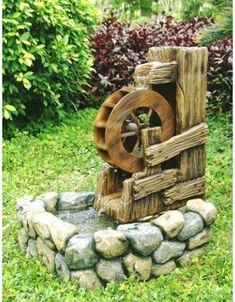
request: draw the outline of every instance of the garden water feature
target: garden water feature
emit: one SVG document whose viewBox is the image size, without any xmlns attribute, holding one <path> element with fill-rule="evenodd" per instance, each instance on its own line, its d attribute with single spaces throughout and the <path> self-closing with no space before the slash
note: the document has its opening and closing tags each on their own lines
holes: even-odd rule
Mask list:
<svg viewBox="0 0 235 302">
<path fill-rule="evenodd" d="M 170 210 L 132 223 L 122 224 L 98 212 L 92 208 L 95 195 L 90 192 L 81 193 L 67 192 L 59 194 L 55 192 L 48 192 L 35 198 L 31 196 L 24 196 L 18 200 L 16 210 L 21 227 L 18 238 L 19 244 L 29 258 L 39 257 L 50 273 L 55 272 L 61 278 L 68 278 L 83 288 L 92 289 L 103 287 L 109 282 L 120 282 L 125 280 L 134 273 L 138 280 L 146 280 L 168 274 L 178 266 L 188 265 L 194 257 L 206 253 L 206 246 L 211 238 L 211 227 L 218 213 L 212 203 L 197 199 L 189 200 L 185 207 L 175 210 Z"/>
</svg>

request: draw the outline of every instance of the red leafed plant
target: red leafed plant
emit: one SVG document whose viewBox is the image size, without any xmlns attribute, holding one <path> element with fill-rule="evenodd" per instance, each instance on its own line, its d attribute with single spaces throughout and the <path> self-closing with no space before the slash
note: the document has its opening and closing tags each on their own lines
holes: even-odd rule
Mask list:
<svg viewBox="0 0 235 302">
<path fill-rule="evenodd" d="M 211 19 L 199 18 L 190 21 L 174 22 L 172 17 L 167 17 L 165 22 L 161 22 L 153 26 L 143 26 L 135 29 L 131 29 L 117 21 L 115 17 L 112 16 L 103 22 L 93 36 L 92 41 L 92 45 L 94 52 L 94 73 L 91 82 L 91 92 L 95 97 L 96 101 L 100 102 L 109 94 L 125 85 L 129 84 L 133 82 L 133 73 L 136 65 L 146 62 L 146 54 L 149 48 L 153 46 L 173 45 L 174 46 L 197 46 L 200 40 L 200 33 L 203 29 L 212 24 Z M 232 51 L 232 42 L 231 38 L 227 38 L 214 44 L 208 48 L 209 52 L 208 77 L 208 99 L 213 108 L 219 106 L 219 110 L 224 111 L 230 110 L 231 106 L 232 76 L 232 63 L 231 59 Z"/>
<path fill-rule="evenodd" d="M 208 73 L 208 96 L 210 108 L 214 114 L 219 111 L 224 112 L 230 111 L 232 108 L 232 38 L 228 37 L 215 43 L 209 47 Z"/>
<path fill-rule="evenodd" d="M 146 54 L 149 48 L 153 46 L 171 45 L 182 46 L 195 46 L 196 42 L 195 38 L 202 28 L 208 25 L 210 21 L 204 18 L 197 19 L 191 22 L 173 22 L 172 17 L 167 17 L 166 22 L 161 22 L 155 26 L 147 26 L 131 29 L 117 21 L 115 17 L 112 17 L 103 22 L 93 36 L 92 46 L 94 50 L 94 67 L 95 71 L 92 81 L 92 92 L 96 95 L 98 99 L 132 82 L 133 80 L 132 76 L 136 65 L 146 62 Z"/>
</svg>

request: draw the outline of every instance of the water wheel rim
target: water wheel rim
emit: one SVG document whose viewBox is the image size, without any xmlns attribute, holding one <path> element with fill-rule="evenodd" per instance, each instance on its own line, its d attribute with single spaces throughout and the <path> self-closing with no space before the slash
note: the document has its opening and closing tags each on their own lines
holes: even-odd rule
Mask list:
<svg viewBox="0 0 235 302">
<path fill-rule="evenodd" d="M 117 103 L 126 95 L 131 92 L 135 90 L 135 89 L 136 88 L 128 86 L 130 87 L 124 87 L 116 91 L 106 98 L 106 99 L 99 109 L 95 120 L 94 131 L 94 139 L 96 146 L 96 148 L 99 154 L 104 161 L 112 165 L 115 165 L 113 161 L 111 159 L 108 152 L 106 147 L 105 138 L 106 126 L 109 115 L 107 108 L 110 108 L 110 113 L 112 109 L 112 107 L 116 106 Z M 100 131 L 104 131 L 101 135 Z"/>
<path fill-rule="evenodd" d="M 140 89 L 129 93 L 122 98 L 113 109 L 108 118 L 105 134 L 105 143 L 107 147 L 107 151 L 112 162 L 116 166 L 127 172 L 134 173 L 144 170 L 144 158 L 138 157 L 134 154 L 127 151 L 124 147 L 122 141 L 122 126 L 125 120 L 126 116 L 130 114 L 134 110 L 138 109 L 140 107 L 144 107 L 151 108 L 160 118 L 162 126 L 162 131 L 161 140 L 162 142 L 173 136 L 175 132 L 175 117 L 173 109 L 164 97 L 155 91 L 150 90 Z"/>
</svg>

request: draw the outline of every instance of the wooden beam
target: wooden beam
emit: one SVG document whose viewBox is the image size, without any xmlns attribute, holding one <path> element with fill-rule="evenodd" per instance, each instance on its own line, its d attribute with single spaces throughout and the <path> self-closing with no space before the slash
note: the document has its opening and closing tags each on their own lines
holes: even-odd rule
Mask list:
<svg viewBox="0 0 235 302">
<path fill-rule="evenodd" d="M 176 55 L 179 48 L 180 47 L 174 46 L 165 46 L 163 47 L 151 47 L 148 52 L 147 55 L 148 62 L 158 61 L 161 62 L 170 62 L 176 60 Z"/>
<path fill-rule="evenodd" d="M 163 171 L 161 173 L 146 177 L 142 179 L 134 181 L 133 186 L 133 195 L 135 200 L 137 200 L 146 196 L 153 193 L 158 192 L 175 184 L 177 180 L 177 169 L 171 169 Z"/>
<path fill-rule="evenodd" d="M 205 186 L 205 178 L 203 175 L 203 177 L 195 179 L 190 181 L 182 182 L 177 184 L 171 188 L 166 190 L 162 193 L 164 198 L 163 199 L 164 204 L 167 205 L 174 203 L 176 201 L 187 199 L 195 196 L 202 195 L 204 194 Z"/>
<path fill-rule="evenodd" d="M 176 60 L 171 62 L 164 63 L 160 62 L 155 62 L 147 63 L 136 66 L 135 70 L 134 75 L 135 82 L 137 87 L 140 86 L 148 87 L 150 85 L 156 84 L 160 84 L 174 82 L 176 81 L 177 73 L 177 64 Z"/>
<path fill-rule="evenodd" d="M 145 152 L 145 158 L 146 164 L 150 166 L 154 166 L 167 160 L 179 154 L 183 151 L 203 144 L 205 144 L 208 131 L 208 126 L 204 123 L 202 123 L 194 127 L 193 127 L 179 135 L 175 136 L 164 142 L 160 144 L 154 145 L 147 148 Z"/>
</svg>

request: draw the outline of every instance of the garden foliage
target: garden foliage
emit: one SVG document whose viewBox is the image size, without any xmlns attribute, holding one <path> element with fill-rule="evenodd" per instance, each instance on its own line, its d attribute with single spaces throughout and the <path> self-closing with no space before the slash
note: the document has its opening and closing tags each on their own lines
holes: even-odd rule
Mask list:
<svg viewBox="0 0 235 302">
<path fill-rule="evenodd" d="M 228 38 L 215 42 L 209 48 L 208 76 L 208 92 L 209 106 L 212 112 L 217 113 L 218 111 L 225 112 L 232 110 L 232 77 L 233 73 L 232 68 L 232 38 Z"/>
<path fill-rule="evenodd" d="M 94 33 L 92 46 L 94 50 L 94 67 L 96 71 L 91 82 L 93 86 L 91 91 L 95 94 L 98 101 L 110 93 L 134 81 L 132 76 L 136 65 L 146 62 L 146 54 L 149 48 L 153 46 L 173 45 L 176 46 L 195 46 L 199 45 L 201 34 L 203 30 L 212 24 L 211 19 L 199 18 L 189 21 L 174 22 L 172 17 L 167 17 L 166 21 L 153 26 L 143 26 L 135 29 L 131 29 L 117 21 L 113 16 L 103 22 L 99 29 Z M 209 47 L 209 55 L 208 78 L 209 83 L 208 87 L 210 91 L 209 98 L 209 102 L 212 102 L 214 107 L 218 106 L 221 107 L 221 102 L 224 102 L 222 111 L 228 110 L 231 99 L 232 76 L 231 72 L 232 68 L 231 60 L 232 46 L 231 39 L 226 39 Z M 222 83 L 222 95 L 220 92 Z"/>
<path fill-rule="evenodd" d="M 46 109 L 47 114 L 63 113 L 63 107 L 71 104 L 71 102 L 78 103 L 80 96 L 86 93 L 85 89 L 90 72 L 90 68 L 92 64 L 90 47 L 88 39 L 92 29 L 94 28 L 96 12 L 93 8 L 87 1 L 65 0 L 23 0 L 5 0 L 3 11 L 4 16 L 3 21 L 3 31 L 4 33 L 3 44 L 4 91 L 4 101 L 3 112 L 5 119 L 11 119 L 16 115 L 35 112 L 39 115 Z"/>
</svg>

